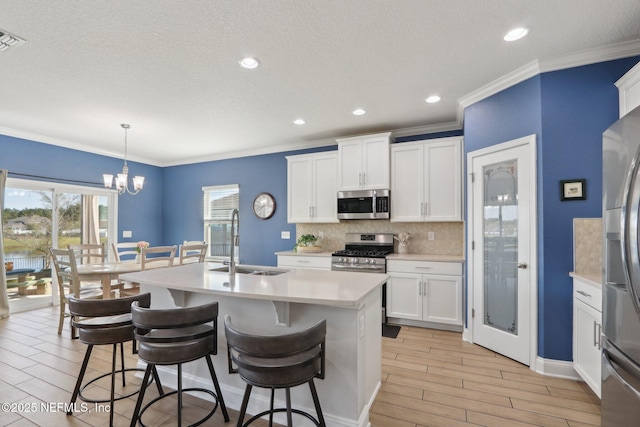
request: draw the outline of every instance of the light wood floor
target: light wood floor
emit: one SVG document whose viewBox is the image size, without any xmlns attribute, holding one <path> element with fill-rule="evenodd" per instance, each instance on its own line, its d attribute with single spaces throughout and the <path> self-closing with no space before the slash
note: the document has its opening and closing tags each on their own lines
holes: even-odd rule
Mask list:
<svg viewBox="0 0 640 427">
<path fill-rule="evenodd" d="M 583 383 L 546 377 L 532 373 L 528 368 L 480 347 L 462 342 L 460 334 L 427 329 L 403 327 L 397 339 L 383 338 L 383 384 L 369 416 L 373 427 L 438 426 L 566 426 L 574 427 L 600 425 L 600 407 L 598 399 Z M 96 412 L 92 404 L 87 411 L 68 416 L 55 405 L 69 402 L 86 348 L 80 341 L 70 339 L 67 326 L 62 336 L 56 335 L 58 312 L 56 307 L 46 308 L 14 314 L 8 319 L 0 320 L 0 403 L 12 403 L 17 407 L 35 409 L 18 413 L 0 410 L 0 426 L 108 426 L 108 412 Z M 150 409 L 145 422 L 151 426 L 175 425 L 175 402 L 168 401 Z M 110 347 L 95 347 L 87 374 L 89 378 L 110 370 L 111 356 Z M 136 396 L 115 403 L 115 426 L 128 426 Z M 184 415 L 186 422 L 193 422 L 204 414 L 210 403 L 196 398 L 187 398 Z M 230 409 L 231 423 L 225 424 L 219 410 L 204 426 L 236 425 L 237 413 Z M 87 395 L 108 393 L 109 384 L 106 378 L 87 390 Z M 137 359 L 125 345 L 126 366 L 134 367 Z M 139 381 L 131 377 L 125 391 L 139 387 Z M 146 395 L 157 396 L 153 386 Z"/>
<path fill-rule="evenodd" d="M 463 342 L 460 333 L 449 332 L 403 326 L 396 339 L 383 338 L 382 387 L 370 412 L 371 424 L 376 427 L 454 426 L 467 427 L 479 425 L 502 427 L 547 426 L 578 427 L 600 425 L 600 403 L 598 397 L 582 382 L 553 378 L 534 373 L 527 367 L 479 346 Z"/>
</svg>

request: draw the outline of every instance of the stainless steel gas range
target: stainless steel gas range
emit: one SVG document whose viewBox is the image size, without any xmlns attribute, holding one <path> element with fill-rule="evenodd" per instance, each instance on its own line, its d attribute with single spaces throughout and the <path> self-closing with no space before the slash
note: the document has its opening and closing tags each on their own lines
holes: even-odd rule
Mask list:
<svg viewBox="0 0 640 427">
<path fill-rule="evenodd" d="M 349 271 L 375 273 L 386 273 L 386 255 L 393 252 L 393 233 L 347 233 L 345 237 L 345 249 L 332 253 L 331 269 L 335 271 Z"/>
</svg>

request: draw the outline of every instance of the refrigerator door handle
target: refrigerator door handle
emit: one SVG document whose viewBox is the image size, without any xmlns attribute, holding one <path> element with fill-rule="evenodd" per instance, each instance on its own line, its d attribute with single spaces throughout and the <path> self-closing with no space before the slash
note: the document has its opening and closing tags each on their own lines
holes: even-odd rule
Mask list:
<svg viewBox="0 0 640 427">
<path fill-rule="evenodd" d="M 630 170 L 625 180 L 623 199 L 623 203 L 621 209 L 621 228 L 620 238 L 622 262 L 624 267 L 624 271 L 628 284 L 628 288 L 633 298 L 635 309 L 640 315 L 640 307 L 638 307 L 638 288 L 635 287 L 640 285 L 640 253 L 638 245 L 639 230 L 638 215 L 638 209 L 640 209 L 640 192 L 638 189 L 638 176 L 640 165 L 640 148 L 639 146 L 630 165 Z"/>
<path fill-rule="evenodd" d="M 640 400 L 640 392 L 637 390 L 622 377 L 618 372 L 613 365 L 613 363 L 609 357 L 606 350 L 602 352 L 603 363 L 603 367 L 606 368 L 610 375 L 612 375 L 618 382 L 624 386 L 624 388 L 638 399 Z"/>
</svg>

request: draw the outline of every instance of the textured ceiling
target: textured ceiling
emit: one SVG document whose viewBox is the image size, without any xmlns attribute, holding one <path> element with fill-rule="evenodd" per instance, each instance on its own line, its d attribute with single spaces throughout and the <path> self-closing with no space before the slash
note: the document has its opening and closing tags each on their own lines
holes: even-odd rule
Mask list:
<svg viewBox="0 0 640 427">
<path fill-rule="evenodd" d="M 124 135 L 119 123 L 129 123 L 129 158 L 157 165 L 170 165 L 246 154 L 296 149 L 332 138 L 380 131 L 413 128 L 435 130 L 460 127 L 460 100 L 477 90 L 529 64 L 623 44 L 640 51 L 640 3 L 636 0 L 401 0 L 213 0 L 118 0 L 100 1 L 0 0 L 0 28 L 27 40 L 24 44 L 0 53 L 0 133 L 120 157 L 124 148 Z M 527 26 L 532 30 L 527 38 L 507 44 L 501 37 L 515 26 Z M 255 70 L 240 69 L 238 62 L 244 55 L 256 56 L 262 64 Z M 431 94 L 439 94 L 443 101 L 429 105 L 423 100 Z M 368 114 L 356 117 L 350 113 L 361 106 Z M 306 118 L 306 126 L 293 125 L 294 118 Z"/>
</svg>

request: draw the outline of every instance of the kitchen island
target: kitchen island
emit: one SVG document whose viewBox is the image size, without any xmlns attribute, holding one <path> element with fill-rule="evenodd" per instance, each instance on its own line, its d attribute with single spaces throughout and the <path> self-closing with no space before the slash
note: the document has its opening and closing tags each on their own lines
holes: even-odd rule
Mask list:
<svg viewBox="0 0 640 427">
<path fill-rule="evenodd" d="M 380 386 L 381 372 L 381 286 L 389 277 L 385 274 L 374 274 L 296 269 L 280 274 L 273 268 L 259 267 L 270 272 L 263 274 L 230 274 L 216 270 L 220 264 L 202 263 L 126 274 L 120 276 L 123 280 L 141 283 L 141 292 L 151 292 L 151 308 L 167 308 L 195 306 L 214 301 L 219 301 L 218 354 L 213 360 L 227 406 L 239 410 L 245 385 L 237 374 L 228 374 L 226 347 L 224 332 L 224 317 L 229 314 L 234 324 L 243 330 L 262 335 L 278 335 L 304 329 L 325 318 L 327 322 L 326 351 L 326 379 L 315 381 L 327 426 L 367 427 L 369 409 Z M 185 365 L 183 372 L 185 387 L 211 387 L 206 364 L 201 360 Z M 316 414 L 308 387 L 303 385 L 292 389 L 292 406 Z M 269 408 L 269 390 L 254 388 L 247 413 L 255 414 Z M 159 370 L 166 385 L 176 386 L 174 367 Z M 276 392 L 277 405 L 284 406 L 284 391 Z M 295 425 L 308 425 L 307 420 L 297 419 Z"/>
</svg>

